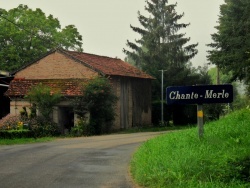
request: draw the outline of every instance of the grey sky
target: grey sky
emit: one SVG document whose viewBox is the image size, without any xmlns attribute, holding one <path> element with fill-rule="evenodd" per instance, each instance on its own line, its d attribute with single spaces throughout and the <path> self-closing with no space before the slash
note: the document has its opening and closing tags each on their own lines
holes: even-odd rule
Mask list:
<svg viewBox="0 0 250 188">
<path fill-rule="evenodd" d="M 24 4 L 33 9 L 39 8 L 48 15 L 51 14 L 59 20 L 62 26 L 74 24 L 83 37 L 83 46 L 84 52 L 124 59 L 125 56 L 121 50 L 126 47 L 126 40 L 134 41 L 140 37 L 130 29 L 130 24 L 134 26 L 140 26 L 137 17 L 139 10 L 144 16 L 148 13 L 143 9 L 146 4 L 144 0 L 66 0 L 0 0 L 0 7 L 7 10 L 17 7 L 20 4 Z M 208 48 L 205 45 L 211 42 L 210 34 L 215 32 L 214 26 L 217 25 L 216 21 L 218 20 L 219 10 L 219 6 L 225 1 L 221 0 L 169 0 L 169 3 L 178 3 L 176 11 L 180 14 L 184 12 L 184 17 L 181 22 L 192 24 L 181 32 L 186 33 L 186 37 L 191 37 L 191 43 L 199 43 L 198 49 L 199 51 L 198 55 L 192 60 L 194 66 L 207 64 L 206 56 Z"/>
</svg>

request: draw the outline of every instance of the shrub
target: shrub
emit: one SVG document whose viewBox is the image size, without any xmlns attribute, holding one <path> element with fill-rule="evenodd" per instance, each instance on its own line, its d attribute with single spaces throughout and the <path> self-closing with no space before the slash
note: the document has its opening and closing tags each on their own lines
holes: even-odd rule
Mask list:
<svg viewBox="0 0 250 188">
<path fill-rule="evenodd" d="M 117 98 L 113 91 L 112 87 L 108 78 L 100 77 L 96 77 L 88 82 L 87 84 L 85 83 L 82 88 L 82 96 L 77 98 L 73 104 L 77 104 L 75 107 L 74 111 L 77 113 L 82 117 L 86 111 L 89 111 L 90 115 L 89 126 L 92 128 L 90 129 L 93 134 L 100 134 L 109 132 L 113 125 L 113 121 L 115 120 L 115 113 L 114 106 L 117 100 Z M 85 110 L 80 110 L 83 109 Z"/>
<path fill-rule="evenodd" d="M 92 135 L 94 131 L 92 126 L 89 124 L 84 120 L 83 119 L 82 117 L 75 126 L 71 128 L 70 134 L 73 136 L 88 136 Z"/>
<path fill-rule="evenodd" d="M 0 121 L 0 129 L 2 137 L 1 135 L 0 137 L 2 138 L 6 137 L 7 138 L 21 138 L 25 137 L 25 135 L 28 137 L 38 137 L 55 136 L 59 135 L 59 132 L 57 124 L 53 123 L 54 122 L 49 121 L 42 117 L 37 117 L 28 119 L 24 119 L 19 115 L 13 115 L 9 114 Z"/>
<path fill-rule="evenodd" d="M 56 123 L 49 121 L 46 119 L 42 117 L 38 117 L 31 119 L 29 122 L 29 128 L 33 133 L 35 138 L 36 137 L 41 137 L 58 136 L 60 133 L 59 128 Z"/>
<path fill-rule="evenodd" d="M 23 121 L 20 115 L 14 115 L 8 114 L 8 115 L 4 117 L 4 118 L 0 120 L 0 130 L 11 130 L 20 129 L 23 124 L 22 125 Z"/>
</svg>

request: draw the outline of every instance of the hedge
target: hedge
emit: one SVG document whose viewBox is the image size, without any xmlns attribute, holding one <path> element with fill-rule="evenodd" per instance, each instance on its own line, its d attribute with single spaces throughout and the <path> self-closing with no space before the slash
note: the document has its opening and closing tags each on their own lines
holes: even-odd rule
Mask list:
<svg viewBox="0 0 250 188">
<path fill-rule="evenodd" d="M 23 138 L 33 138 L 34 136 L 34 132 L 29 130 L 1 130 L 0 133 L 0 139 L 8 139 Z"/>
</svg>

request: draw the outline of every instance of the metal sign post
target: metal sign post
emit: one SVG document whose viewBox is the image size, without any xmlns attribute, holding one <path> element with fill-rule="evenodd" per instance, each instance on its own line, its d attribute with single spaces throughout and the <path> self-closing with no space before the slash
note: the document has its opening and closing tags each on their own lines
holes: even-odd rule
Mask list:
<svg viewBox="0 0 250 188">
<path fill-rule="evenodd" d="M 197 107 L 197 120 L 198 130 L 198 134 L 199 138 L 202 138 L 204 133 L 204 126 L 203 117 L 204 117 L 203 113 L 204 115 L 203 110 L 203 105 L 198 104 Z"/>
<path fill-rule="evenodd" d="M 167 71 L 165 70 L 160 70 L 161 72 L 161 124 L 163 127 L 164 123 L 164 108 L 163 103 L 164 99 L 163 101 L 164 96 L 163 98 L 163 93 L 164 79 L 164 71 Z"/>
</svg>

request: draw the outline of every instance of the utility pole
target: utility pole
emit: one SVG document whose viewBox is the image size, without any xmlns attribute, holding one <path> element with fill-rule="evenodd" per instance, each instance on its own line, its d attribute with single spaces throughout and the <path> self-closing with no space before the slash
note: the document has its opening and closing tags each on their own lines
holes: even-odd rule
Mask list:
<svg viewBox="0 0 250 188">
<path fill-rule="evenodd" d="M 164 71 L 167 71 L 165 70 L 158 70 L 161 71 L 161 123 L 163 126 L 164 122 L 164 109 L 163 102 L 164 100 L 163 97 L 164 99 L 163 94 L 164 89 L 163 91 L 164 83 Z"/>
</svg>

